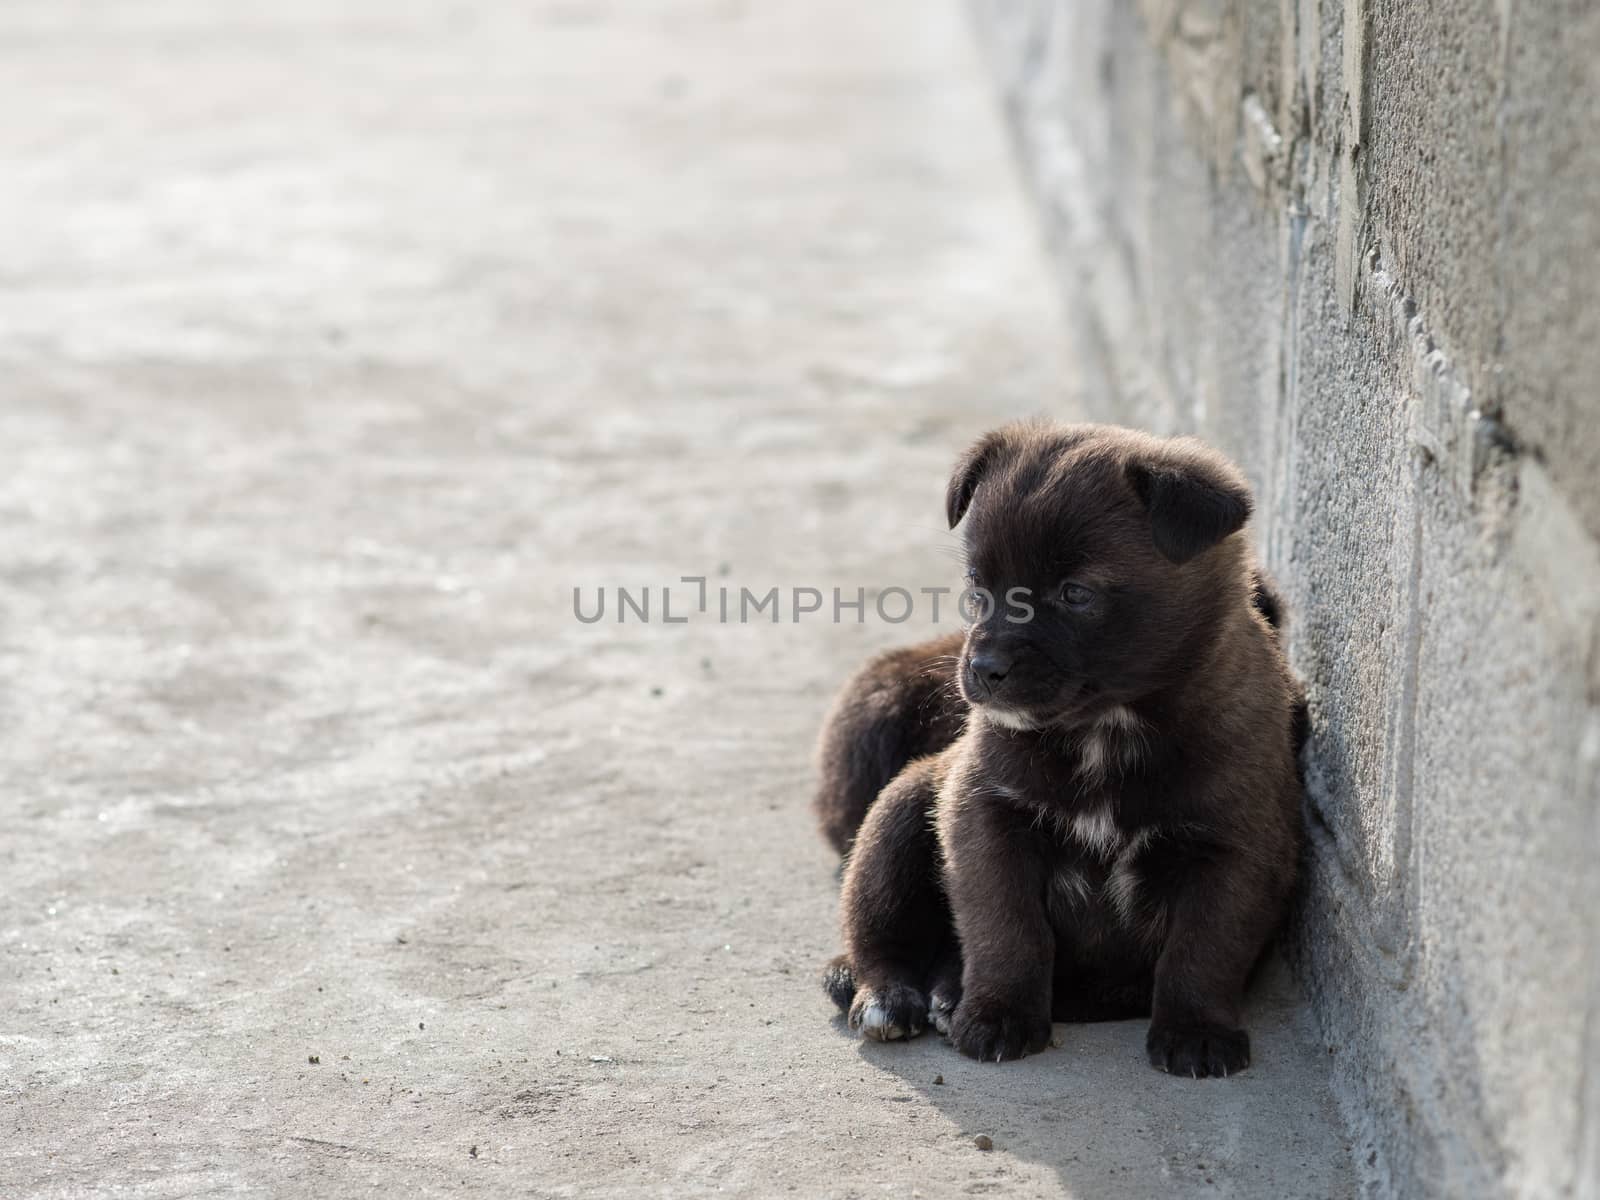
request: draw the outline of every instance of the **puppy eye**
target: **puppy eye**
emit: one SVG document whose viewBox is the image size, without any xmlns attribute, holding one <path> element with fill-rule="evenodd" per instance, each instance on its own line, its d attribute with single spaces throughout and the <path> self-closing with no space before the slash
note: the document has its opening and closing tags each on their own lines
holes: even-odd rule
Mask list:
<svg viewBox="0 0 1600 1200">
<path fill-rule="evenodd" d="M 1077 609 L 1085 609 L 1093 605 L 1097 597 L 1093 590 L 1080 584 L 1071 581 L 1061 584 L 1057 597 L 1059 602 L 1070 608 Z"/>
</svg>

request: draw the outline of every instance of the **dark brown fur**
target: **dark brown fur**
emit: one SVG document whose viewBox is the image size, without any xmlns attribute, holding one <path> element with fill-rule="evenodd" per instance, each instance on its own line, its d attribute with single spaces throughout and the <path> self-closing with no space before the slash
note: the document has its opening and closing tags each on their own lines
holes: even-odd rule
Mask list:
<svg viewBox="0 0 1600 1200">
<path fill-rule="evenodd" d="M 914 1035 L 931 1021 L 965 1053 L 990 1061 L 1017 1057 L 1045 1046 L 1052 1021 L 1151 1014 L 1147 1046 L 1152 1064 L 1183 1075 L 1224 1075 L 1249 1065 L 1248 1038 L 1241 1026 L 1244 983 L 1281 918 L 1294 878 L 1301 832 L 1296 752 L 1304 734 L 1304 709 L 1278 640 L 1283 603 L 1253 562 L 1241 532 L 1252 504 L 1245 480 L 1223 457 L 1191 439 L 1160 440 L 1110 426 L 1010 425 L 983 438 L 959 461 L 947 495 L 952 527 L 964 518 L 969 567 L 996 597 L 1023 586 L 1034 618 L 1012 624 L 1004 602 L 966 631 L 874 659 L 846 688 L 823 731 L 818 809 L 828 838 L 847 855 L 842 892 L 845 953 L 830 966 L 824 983 L 858 1030 L 883 1039 Z"/>
<path fill-rule="evenodd" d="M 912 647 L 890 651 L 872 659 L 841 690 L 825 722 L 818 750 L 819 772 L 823 785 L 816 799 L 823 834 L 840 854 L 846 853 L 874 799 L 908 762 L 943 749 L 956 739 L 964 724 L 966 706 L 955 689 L 955 674 L 964 639 L 958 632 Z"/>
</svg>

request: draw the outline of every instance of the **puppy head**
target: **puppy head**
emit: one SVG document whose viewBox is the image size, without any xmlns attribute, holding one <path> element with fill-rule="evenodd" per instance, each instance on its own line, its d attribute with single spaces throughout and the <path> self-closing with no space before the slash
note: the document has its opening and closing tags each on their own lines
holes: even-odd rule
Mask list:
<svg viewBox="0 0 1600 1200">
<path fill-rule="evenodd" d="M 994 723 L 1017 729 L 1086 723 L 1179 681 L 1203 652 L 1224 620 L 1247 600 L 1248 573 L 1239 532 L 1252 511 L 1246 480 L 1224 457 L 1193 439 L 1160 439 L 1114 426 L 1035 424 L 1008 425 L 981 438 L 958 462 L 947 491 L 947 512 L 952 528 L 964 519 L 969 584 L 994 600 L 973 613 L 958 679 L 968 701 Z"/>
</svg>

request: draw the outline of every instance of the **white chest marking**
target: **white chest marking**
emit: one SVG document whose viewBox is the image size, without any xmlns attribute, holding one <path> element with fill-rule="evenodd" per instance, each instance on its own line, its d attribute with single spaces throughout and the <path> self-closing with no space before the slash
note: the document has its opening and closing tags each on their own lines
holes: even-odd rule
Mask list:
<svg viewBox="0 0 1600 1200">
<path fill-rule="evenodd" d="M 1099 717 L 1096 722 L 1097 727 L 1108 730 L 1116 730 L 1127 733 L 1136 732 L 1141 723 L 1137 715 L 1128 706 L 1118 705 L 1108 710 Z"/>
<path fill-rule="evenodd" d="M 1088 905 L 1094 895 L 1094 888 L 1082 872 L 1068 868 L 1057 872 L 1054 882 L 1060 893 L 1072 904 L 1076 906 Z"/>
<path fill-rule="evenodd" d="M 1082 845 L 1102 858 L 1108 858 L 1120 848 L 1124 839 L 1108 808 L 1101 807 L 1089 811 L 1076 813 L 1070 818 L 1070 829 L 1073 837 Z"/>
<path fill-rule="evenodd" d="M 1143 828 L 1121 848 L 1107 882 L 1106 893 L 1124 922 L 1132 922 L 1137 900 L 1138 878 L 1133 868 L 1135 859 L 1153 838 L 1153 830 Z"/>
<path fill-rule="evenodd" d="M 1104 781 L 1108 766 L 1113 759 L 1124 768 L 1135 762 L 1144 748 L 1142 724 L 1136 714 L 1125 706 L 1118 705 L 1101 714 L 1083 736 L 1079 746 L 1077 773 L 1087 784 L 1095 785 Z"/>
<path fill-rule="evenodd" d="M 1000 708 L 993 705 L 984 705 L 978 710 L 986 720 L 997 727 L 1017 731 L 1028 731 L 1037 727 L 1034 721 L 1022 713 L 1010 709 Z"/>
<path fill-rule="evenodd" d="M 1079 762 L 1077 770 L 1080 776 L 1097 779 L 1103 776 L 1107 752 L 1106 738 L 1097 732 L 1088 734 L 1081 744 Z"/>
</svg>

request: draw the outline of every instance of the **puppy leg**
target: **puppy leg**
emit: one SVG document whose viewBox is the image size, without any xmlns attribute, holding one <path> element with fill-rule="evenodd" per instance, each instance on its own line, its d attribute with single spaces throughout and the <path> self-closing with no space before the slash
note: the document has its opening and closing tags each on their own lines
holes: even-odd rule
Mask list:
<svg viewBox="0 0 1600 1200">
<path fill-rule="evenodd" d="M 1240 1024 L 1247 978 L 1277 923 L 1286 887 L 1236 855 L 1220 855 L 1193 866 L 1172 898 L 1171 917 L 1163 947 L 1156 964 L 1152 1020 L 1147 1037 L 1147 1052 L 1152 1066 L 1169 1073 L 1194 1077 L 1225 1076 L 1247 1068 L 1250 1061 L 1249 1037 Z"/>
<path fill-rule="evenodd" d="M 945 948 L 936 962 L 929 985 L 928 994 L 929 1021 L 939 1033 L 949 1036 L 954 1015 L 962 996 L 962 960 L 959 945 L 952 930 Z"/>
<path fill-rule="evenodd" d="M 1047 869 L 1041 840 L 1023 813 L 977 796 L 957 802 L 944 817 L 941 834 L 947 862 L 946 879 L 963 955 L 962 996 L 950 1022 L 950 1039 L 965 1054 L 987 1062 L 1014 1059 L 1042 1049 L 1049 1041 L 1055 939 L 1046 908 Z"/>
<path fill-rule="evenodd" d="M 939 759 L 927 757 L 908 766 L 884 791 L 868 813 L 847 862 L 841 895 L 842 922 L 846 954 L 830 966 L 825 985 L 838 1002 L 843 994 L 842 973 L 848 969 L 852 994 L 847 1007 L 849 1024 L 865 1036 L 882 1041 L 917 1036 L 928 1022 L 928 1007 L 925 989 L 937 956 L 950 937 L 950 919 L 941 884 L 938 845 L 930 823 L 939 774 Z"/>
</svg>

